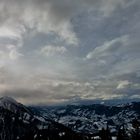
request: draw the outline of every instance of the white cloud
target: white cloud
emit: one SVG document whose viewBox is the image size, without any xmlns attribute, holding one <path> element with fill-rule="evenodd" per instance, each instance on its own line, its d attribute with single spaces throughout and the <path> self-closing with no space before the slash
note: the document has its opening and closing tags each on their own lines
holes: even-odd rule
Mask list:
<svg viewBox="0 0 140 140">
<path fill-rule="evenodd" d="M 59 36 L 61 40 L 64 40 L 67 44 L 72 45 L 78 45 L 78 39 L 72 25 L 70 20 L 72 19 L 71 13 L 72 12 L 71 8 L 69 12 L 67 12 L 68 9 L 65 9 L 65 6 L 69 8 L 69 7 L 65 1 L 63 6 L 57 2 L 53 1 L 34 1 L 30 0 L 28 1 L 26 0 L 22 2 L 22 1 L 13 0 L 12 2 L 8 0 L 6 1 L 0 1 L 0 11 L 2 11 L 0 15 L 0 23 L 2 20 L 2 24 L 6 25 L 6 26 L 1 28 L 1 32 L 0 34 L 1 36 L 4 32 L 3 36 L 4 35 L 12 37 L 17 37 L 17 31 L 19 27 L 19 26 L 23 26 L 24 28 L 33 29 L 37 31 L 35 32 L 43 32 L 47 34 L 51 32 L 53 32 Z M 14 25 L 18 26 L 15 28 L 12 26 Z M 66 10 L 63 13 L 63 8 Z M 21 31 L 24 32 L 24 30 Z"/>
<path fill-rule="evenodd" d="M 102 17 L 105 13 L 105 15 L 109 15 L 119 6 L 121 6 L 126 5 L 123 0 L 86 0 L 88 1 L 82 0 L 58 0 L 60 1 L 54 0 L 26 0 L 22 1 L 16 0 L 1 0 L 0 3 L 0 21 L 1 25 L 6 24 L 9 26 L 13 25 L 17 25 L 17 26 L 21 25 L 31 29 L 37 30 L 35 31 L 40 32 L 44 32 L 47 34 L 51 32 L 53 32 L 57 34 L 62 40 L 66 41 L 67 44 L 72 45 L 78 45 L 79 41 L 79 39 L 73 27 L 73 23 L 71 22 L 73 18 L 79 15 L 84 11 L 93 10 L 98 11 Z M 16 34 L 12 32 L 6 27 L 5 31 L 6 35 L 7 33 L 11 36 L 15 36 Z M 16 28 L 13 29 L 16 30 Z"/>
<path fill-rule="evenodd" d="M 124 89 L 129 87 L 131 83 L 129 81 L 125 80 L 126 81 L 120 81 L 116 89 Z"/>
<path fill-rule="evenodd" d="M 49 56 L 60 55 L 64 54 L 67 50 L 64 46 L 55 46 L 50 45 L 46 46 L 41 49 L 41 53 L 45 55 L 45 56 Z"/>
<path fill-rule="evenodd" d="M 130 96 L 130 99 L 140 99 L 140 95 L 138 94 Z"/>
<path fill-rule="evenodd" d="M 128 37 L 129 36 L 125 35 L 114 39 L 110 41 L 105 42 L 103 45 L 97 47 L 92 51 L 87 54 L 86 58 L 89 59 L 96 59 L 107 56 L 112 55 L 112 52 L 114 52 L 114 53 L 119 49 L 123 47 L 127 44 L 128 38 Z"/>
<path fill-rule="evenodd" d="M 22 54 L 18 51 L 18 47 L 13 45 L 3 45 L 3 48 L 5 49 L 1 50 L 0 51 L 0 57 L 1 59 L 0 60 L 1 64 L 5 64 L 4 65 L 8 63 L 8 62 L 12 60 L 16 60 L 20 57 L 24 55 Z"/>
<path fill-rule="evenodd" d="M 11 50 L 10 48 L 9 57 L 11 60 L 15 60 L 24 55 L 20 53 L 14 48 L 12 48 Z"/>
<path fill-rule="evenodd" d="M 4 37 L 12 39 L 19 38 L 20 38 L 19 32 L 18 34 L 15 30 L 11 28 L 11 29 L 5 26 L 1 27 L 0 28 L 0 37 Z"/>
</svg>

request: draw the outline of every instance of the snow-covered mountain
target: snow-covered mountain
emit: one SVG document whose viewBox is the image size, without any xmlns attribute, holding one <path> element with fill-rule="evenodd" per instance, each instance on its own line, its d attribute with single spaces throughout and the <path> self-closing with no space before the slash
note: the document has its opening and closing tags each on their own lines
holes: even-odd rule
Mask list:
<svg viewBox="0 0 140 140">
<path fill-rule="evenodd" d="M 56 122 L 52 119 L 50 119 L 46 117 L 44 117 L 36 113 L 36 114 L 27 107 L 17 102 L 13 99 L 8 97 L 2 97 L 4 98 L 0 98 L 0 140 L 47 140 L 45 139 L 54 140 L 58 140 L 62 139 L 67 138 L 70 140 L 73 138 L 71 137 L 77 137 L 79 138 L 80 136 L 68 128 L 63 125 Z"/>
<path fill-rule="evenodd" d="M 116 133 L 118 129 L 122 126 L 126 126 L 125 127 L 129 133 L 133 128 L 132 126 L 134 120 L 140 120 L 140 102 L 134 102 L 132 103 L 119 105 L 113 106 L 108 106 L 99 104 L 87 105 L 79 105 L 81 106 L 76 105 L 72 105 L 57 107 L 49 107 L 51 108 L 45 107 L 36 107 L 31 109 L 35 109 L 40 111 L 39 112 L 44 116 L 47 117 L 52 118 L 56 121 L 68 127 L 77 132 L 91 134 L 96 133 L 103 128 L 105 128 L 108 126 L 112 133 Z"/>
<path fill-rule="evenodd" d="M 140 127 L 140 102 L 134 102 L 130 104 L 121 105 L 113 106 L 108 106 L 99 104 L 89 105 L 82 105 L 78 106 L 74 105 L 55 107 L 38 106 L 27 107 L 17 102 L 13 99 L 8 97 L 0 98 L 0 140 L 58 140 L 89 140 L 103 137 L 104 139 L 104 135 L 113 137 L 111 139 L 117 138 L 118 134 L 124 134 L 120 128 L 122 127 L 125 128 L 125 132 L 132 134 L 133 130 L 138 130 Z M 108 128 L 112 132 L 108 133 Z M 104 127 L 106 131 L 102 131 Z M 133 140 L 133 138 L 130 139 Z M 133 131 L 136 132 L 138 131 Z"/>
</svg>

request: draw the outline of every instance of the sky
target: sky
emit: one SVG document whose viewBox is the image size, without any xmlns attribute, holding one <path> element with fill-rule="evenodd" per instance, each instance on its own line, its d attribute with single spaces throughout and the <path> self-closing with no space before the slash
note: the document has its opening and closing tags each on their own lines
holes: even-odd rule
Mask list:
<svg viewBox="0 0 140 140">
<path fill-rule="evenodd" d="M 14 98 L 24 104 L 55 104 L 59 103 L 86 100 L 96 100 L 135 99 L 140 99 L 140 17 L 140 0 L 0 0 L 0 97 L 5 96 L 9 96 Z"/>
</svg>

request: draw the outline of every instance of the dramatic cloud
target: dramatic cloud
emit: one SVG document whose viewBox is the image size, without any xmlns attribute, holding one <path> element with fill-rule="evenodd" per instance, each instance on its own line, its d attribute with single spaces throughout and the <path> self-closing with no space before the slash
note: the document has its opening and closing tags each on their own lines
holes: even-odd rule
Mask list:
<svg viewBox="0 0 140 140">
<path fill-rule="evenodd" d="M 126 36 L 121 36 L 123 37 L 116 38 L 110 41 L 106 42 L 101 46 L 96 47 L 95 49 L 86 56 L 88 60 L 89 59 L 97 59 L 97 60 L 101 58 L 103 58 L 103 59 L 108 56 L 112 56 L 112 52 L 113 53 L 117 54 L 118 49 L 120 52 L 120 48 L 122 51 L 124 46 L 125 47 L 128 41 L 128 37 Z"/>
<path fill-rule="evenodd" d="M 140 13 L 140 4 L 139 0 L 55 0 L 0 0 L 0 96 L 11 96 L 24 103 L 31 104 L 49 104 L 73 101 L 88 100 L 86 99 L 93 100 L 99 99 L 103 100 L 112 99 L 129 99 L 140 98 L 140 54 L 140 42 L 139 38 L 140 34 L 140 21 L 139 17 Z"/>
<path fill-rule="evenodd" d="M 122 89 L 126 88 L 130 85 L 129 81 L 121 81 L 117 87 L 117 89 Z"/>
</svg>

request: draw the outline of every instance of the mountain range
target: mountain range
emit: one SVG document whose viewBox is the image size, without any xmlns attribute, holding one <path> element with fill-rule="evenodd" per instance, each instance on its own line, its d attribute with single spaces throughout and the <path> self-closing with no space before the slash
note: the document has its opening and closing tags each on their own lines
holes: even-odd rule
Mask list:
<svg viewBox="0 0 140 140">
<path fill-rule="evenodd" d="M 140 121 L 140 102 L 133 102 L 131 103 L 115 105 L 111 106 L 112 105 L 95 104 L 89 105 L 69 105 L 65 106 L 47 107 L 46 106 L 30 107 L 35 111 L 39 111 L 44 117 L 51 118 L 57 122 L 62 124 L 76 132 L 86 134 L 95 134 L 97 133 L 104 128 L 104 129 L 109 128 L 112 134 L 117 134 L 119 128 L 124 127 L 125 127 L 128 133 L 132 131 L 133 129 L 133 123 L 135 120 Z"/>
<path fill-rule="evenodd" d="M 85 140 L 98 139 L 97 135 L 100 135 L 100 131 L 108 129 L 112 137 L 112 139 L 116 137 L 118 132 L 121 128 L 125 129 L 129 135 L 134 129 L 134 125 L 140 123 L 140 102 L 134 102 L 126 104 L 116 105 L 112 106 L 99 104 L 85 105 L 73 105 L 49 107 L 50 106 L 25 106 L 20 103 L 9 97 L 2 97 L 0 100 L 0 140 Z"/>
</svg>

